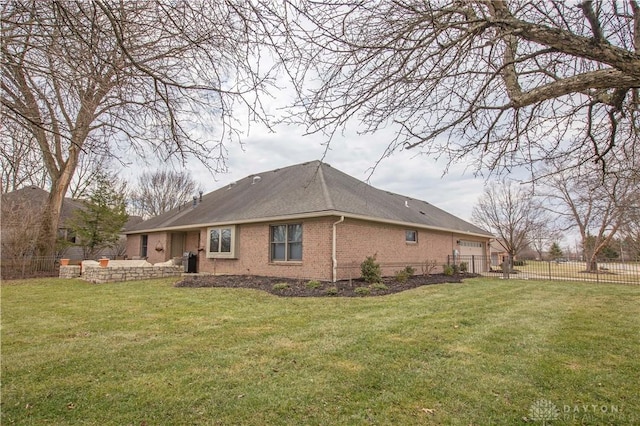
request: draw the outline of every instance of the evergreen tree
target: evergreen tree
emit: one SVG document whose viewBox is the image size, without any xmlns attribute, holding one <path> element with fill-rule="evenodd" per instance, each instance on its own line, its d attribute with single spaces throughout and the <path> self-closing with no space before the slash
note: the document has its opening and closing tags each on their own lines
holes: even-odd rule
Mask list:
<svg viewBox="0 0 640 426">
<path fill-rule="evenodd" d="M 552 259 L 555 260 L 559 259 L 563 256 L 563 252 L 558 243 L 554 242 L 551 246 L 549 250 L 549 254 Z"/>
<path fill-rule="evenodd" d="M 619 253 L 615 248 L 610 245 L 606 245 L 599 253 L 601 257 L 608 260 L 615 259 L 619 258 L 620 254 Z"/>
<path fill-rule="evenodd" d="M 71 222 L 71 227 L 77 238 L 77 245 L 82 246 L 84 259 L 94 258 L 100 250 L 116 246 L 119 240 L 122 229 L 128 219 L 126 209 L 124 185 L 114 185 L 115 177 L 105 173 L 101 173 L 96 178 L 96 182 L 86 203 L 86 208 L 76 211 Z"/>
</svg>

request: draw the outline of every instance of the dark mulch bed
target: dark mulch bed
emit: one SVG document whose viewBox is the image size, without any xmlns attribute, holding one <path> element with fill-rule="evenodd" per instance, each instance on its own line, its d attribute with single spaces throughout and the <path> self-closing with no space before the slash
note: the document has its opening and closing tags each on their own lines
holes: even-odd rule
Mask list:
<svg viewBox="0 0 640 426">
<path fill-rule="evenodd" d="M 399 282 L 393 277 L 383 278 L 383 285 L 376 284 L 370 285 L 362 280 L 342 281 L 335 283 L 272 277 L 241 275 L 208 275 L 188 277 L 176 283 L 175 287 L 218 287 L 259 289 L 278 296 L 291 297 L 322 297 L 326 296 L 353 297 L 375 296 L 396 293 L 426 285 L 446 283 L 461 283 L 462 279 L 474 277 L 478 275 L 470 274 L 448 276 L 441 274 L 434 274 L 429 276 L 416 275 L 411 277 L 406 282 Z"/>
</svg>

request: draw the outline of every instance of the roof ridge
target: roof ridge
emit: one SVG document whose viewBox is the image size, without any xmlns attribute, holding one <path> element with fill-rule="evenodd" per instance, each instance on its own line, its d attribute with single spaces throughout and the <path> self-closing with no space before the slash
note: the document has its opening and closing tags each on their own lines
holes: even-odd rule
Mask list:
<svg viewBox="0 0 640 426">
<path fill-rule="evenodd" d="M 319 162 L 318 167 L 317 167 L 323 193 L 327 207 L 330 211 L 334 209 L 334 204 L 324 177 L 323 164 L 325 163 Z"/>
</svg>

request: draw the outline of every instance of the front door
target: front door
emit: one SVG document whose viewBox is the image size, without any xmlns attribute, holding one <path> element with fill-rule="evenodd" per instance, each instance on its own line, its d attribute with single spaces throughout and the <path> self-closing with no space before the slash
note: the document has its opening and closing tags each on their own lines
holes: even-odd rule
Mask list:
<svg viewBox="0 0 640 426">
<path fill-rule="evenodd" d="M 171 233 L 171 248 L 170 253 L 172 259 L 177 257 L 182 258 L 185 247 L 186 233 L 183 232 Z"/>
</svg>

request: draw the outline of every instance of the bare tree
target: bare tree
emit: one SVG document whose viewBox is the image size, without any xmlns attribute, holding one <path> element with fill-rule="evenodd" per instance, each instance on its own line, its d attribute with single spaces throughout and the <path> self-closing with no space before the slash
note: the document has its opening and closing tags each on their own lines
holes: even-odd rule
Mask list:
<svg viewBox="0 0 640 426">
<path fill-rule="evenodd" d="M 123 158 L 151 153 L 163 159 L 177 157 L 183 161 L 196 157 L 214 172 L 225 168 L 225 141 L 238 135 L 232 112 L 238 103 L 249 110 L 252 118 L 265 117 L 255 96 L 268 84 L 268 73 L 262 73 L 260 57 L 256 50 L 258 43 L 244 12 L 248 5 L 231 1 L 135 1 L 95 0 L 87 2 L 12 0 L 2 3 L 2 119 L 21 127 L 36 142 L 41 162 L 46 168 L 50 182 L 50 195 L 38 240 L 40 252 L 52 253 L 61 206 L 83 153 L 107 152 L 112 156 Z M 212 140 L 200 135 L 217 134 Z"/>
<path fill-rule="evenodd" d="M 529 244 L 536 252 L 538 259 L 542 260 L 546 251 L 548 251 L 550 246 L 555 245 L 562 239 L 562 235 L 561 231 L 557 229 L 557 226 L 548 211 L 542 208 L 537 210 L 536 226 L 534 226 L 529 234 Z"/>
<path fill-rule="evenodd" d="M 492 0 L 434 2 L 405 0 L 380 2 L 352 1 L 302 1 L 290 1 L 272 13 L 281 17 L 280 31 L 274 43 L 297 87 L 299 101 L 290 119 L 307 123 L 309 132 L 325 132 L 331 135 L 355 118 L 361 123 L 361 132 L 372 133 L 390 125 L 397 132 L 383 156 L 400 149 L 415 149 L 436 157 L 444 156 L 449 162 L 474 160 L 479 170 L 502 171 L 518 164 L 533 168 L 540 161 L 563 158 L 567 167 L 591 161 L 608 167 L 630 168 L 638 154 L 640 99 L 640 8 L 637 1 L 588 1 L 578 4 L 561 0 L 508 1 Z"/>
<path fill-rule="evenodd" d="M 11 122 L 3 122 L 3 129 L 0 146 L 0 161 L 1 177 L 0 184 L 1 192 L 5 193 L 17 190 L 25 186 L 36 186 L 41 188 L 45 188 L 47 183 L 47 173 L 44 165 L 41 161 L 37 145 L 30 133 L 26 132 L 24 128 L 18 126 Z"/>
<path fill-rule="evenodd" d="M 0 270 L 0 278 L 7 279 L 25 277 L 32 271 L 32 263 L 39 222 L 39 214 L 38 205 L 27 202 L 25 204 L 13 202 L 6 202 L 5 194 L 2 194 L 1 212 L 0 245 L 0 252 L 2 256 L 2 264 Z M 43 260 L 43 265 L 48 261 Z M 36 266 L 41 262 L 36 261 Z"/>
<path fill-rule="evenodd" d="M 603 176 L 601 170 L 591 167 L 584 167 L 567 172 L 561 165 L 555 165 L 550 175 L 546 180 L 545 201 L 546 208 L 555 213 L 564 224 L 565 230 L 576 229 L 579 233 L 584 254 L 587 261 L 587 271 L 592 272 L 597 271 L 597 258 L 602 249 L 610 245 L 617 233 L 629 224 L 632 217 L 630 213 L 637 208 L 638 181 L 620 175 L 609 175 Z"/>
<path fill-rule="evenodd" d="M 621 239 L 624 245 L 620 252 L 623 253 L 628 252 L 631 259 L 640 260 L 640 182 L 636 187 L 635 193 L 631 195 L 627 211 L 628 215 L 628 219 L 626 225 L 621 228 Z"/>
<path fill-rule="evenodd" d="M 144 172 L 138 178 L 137 185 L 132 192 L 130 197 L 131 201 L 129 207 L 130 212 L 145 218 L 156 216 L 189 202 L 201 189 L 191 176 L 189 172 L 183 171 L 179 172 L 165 169 L 152 172 Z"/>
<path fill-rule="evenodd" d="M 1 251 L 3 259 L 16 259 L 28 257 L 33 255 L 35 250 L 35 243 L 38 231 L 40 210 L 41 206 L 36 202 L 28 198 L 20 199 L 19 198 L 9 199 L 7 195 L 3 193 L 0 207 L 2 228 L 1 229 Z"/>
<path fill-rule="evenodd" d="M 487 186 L 472 211 L 472 220 L 479 225 L 490 231 L 497 236 L 497 241 L 505 250 L 508 254 L 514 257 L 529 244 L 532 232 L 540 227 L 541 219 L 541 210 L 532 195 L 531 191 L 528 187 L 514 184 L 509 181 L 494 184 Z"/>
<path fill-rule="evenodd" d="M 113 175 L 117 174 L 112 169 L 110 161 L 112 156 L 107 152 L 95 152 L 92 151 L 83 153 L 79 156 L 78 163 L 67 193 L 72 198 L 85 198 L 89 197 L 93 185 L 104 175 Z"/>
</svg>

